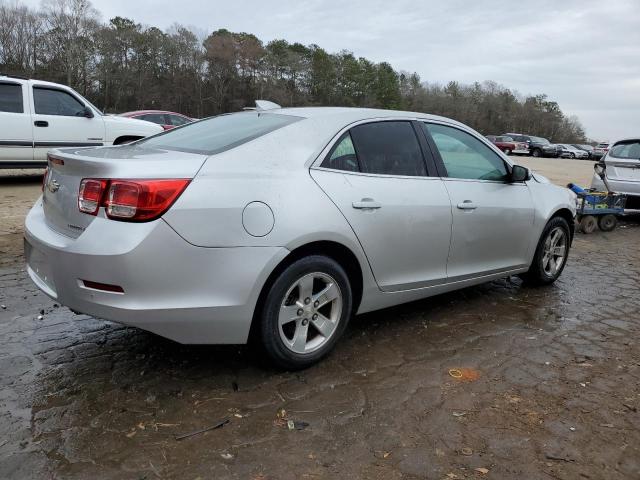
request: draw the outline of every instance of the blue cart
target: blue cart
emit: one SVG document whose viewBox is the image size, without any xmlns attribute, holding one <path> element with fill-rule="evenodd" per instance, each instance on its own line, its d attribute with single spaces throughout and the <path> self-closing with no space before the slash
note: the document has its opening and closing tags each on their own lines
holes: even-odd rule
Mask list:
<svg viewBox="0 0 640 480">
<path fill-rule="evenodd" d="M 618 223 L 617 215 L 623 215 L 626 201 L 626 195 L 611 192 L 606 178 L 604 163 L 598 163 L 594 165 L 595 172 L 603 181 L 608 192 L 600 192 L 592 190 L 585 190 L 574 184 L 569 184 L 568 188 L 572 189 L 577 195 L 577 214 L 576 219 L 582 232 L 586 234 L 592 233 L 598 227 L 603 231 L 611 231 L 615 229 Z"/>
</svg>

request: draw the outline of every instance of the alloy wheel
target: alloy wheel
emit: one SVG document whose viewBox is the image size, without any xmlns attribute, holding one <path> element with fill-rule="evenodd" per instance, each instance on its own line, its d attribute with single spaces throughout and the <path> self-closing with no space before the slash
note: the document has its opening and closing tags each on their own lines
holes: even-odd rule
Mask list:
<svg viewBox="0 0 640 480">
<path fill-rule="evenodd" d="M 308 354 L 321 348 L 332 336 L 335 332 L 341 319 L 343 299 L 341 290 L 336 280 L 326 273 L 315 272 L 304 275 L 292 284 L 285 295 L 278 314 L 278 328 L 281 340 L 288 349 L 297 354 Z"/>
<path fill-rule="evenodd" d="M 550 231 L 545 241 L 544 246 L 542 262 L 542 266 L 545 274 L 551 277 L 555 276 L 561 269 L 566 259 L 568 242 L 567 235 L 564 229 L 560 227 L 556 227 Z"/>
</svg>

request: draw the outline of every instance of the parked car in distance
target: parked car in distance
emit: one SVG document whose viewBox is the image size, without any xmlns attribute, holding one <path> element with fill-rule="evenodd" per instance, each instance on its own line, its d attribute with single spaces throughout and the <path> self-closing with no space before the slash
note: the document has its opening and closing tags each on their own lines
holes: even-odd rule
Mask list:
<svg viewBox="0 0 640 480">
<path fill-rule="evenodd" d="M 610 142 L 601 142 L 595 147 L 592 153 L 592 157 L 596 159 L 599 159 L 603 157 L 608 152 L 610 144 Z"/>
<path fill-rule="evenodd" d="M 594 149 L 594 147 L 590 145 L 584 144 L 573 144 L 574 147 L 578 148 L 587 152 L 589 156 L 588 157 L 588 158 L 592 158 Z"/>
<path fill-rule="evenodd" d="M 77 92 L 66 86 L 54 83 L 4 75 L 0 75 L 0 168 L 29 168 L 46 166 L 47 152 L 50 148 L 65 147 L 85 147 L 122 144 L 161 132 L 161 128 L 148 122 L 105 115 Z"/>
<path fill-rule="evenodd" d="M 274 362 L 284 368 L 303 368 L 319 360 L 335 346 L 353 313 L 363 313 L 516 274 L 533 283 L 550 284 L 558 278 L 566 263 L 573 234 L 576 200 L 574 192 L 554 185 L 514 163 L 477 132 L 454 120 L 420 113 L 356 108 L 284 108 L 260 101 L 258 110 L 211 117 L 123 147 L 52 150 L 42 196 L 26 217 L 25 248 L 28 273 L 41 290 L 72 310 L 135 326 L 186 344 L 245 343 L 251 330 Z"/>
<path fill-rule="evenodd" d="M 605 166 L 605 175 L 611 191 L 628 195 L 627 196 L 625 211 L 640 210 L 640 137 L 624 139 L 605 144 L 610 147 L 601 159 Z M 599 191 L 606 191 L 606 187 L 600 177 L 594 171 L 591 187 Z"/>
<path fill-rule="evenodd" d="M 165 130 L 169 130 L 179 126 L 185 125 L 194 121 L 195 120 L 179 113 L 159 110 L 141 110 L 139 111 L 133 111 L 120 114 L 120 116 L 125 117 L 148 121 L 160 125 Z"/>
<path fill-rule="evenodd" d="M 560 156 L 564 158 L 579 159 L 588 159 L 590 154 L 586 151 L 578 148 L 573 145 L 567 144 L 556 144 L 560 149 Z"/>
<path fill-rule="evenodd" d="M 521 142 L 527 145 L 527 153 L 532 156 L 537 157 L 555 157 L 559 156 L 559 152 L 555 145 L 551 144 L 547 139 L 540 137 L 515 133 L 506 133 L 502 135 L 512 137 L 516 142 Z"/>
<path fill-rule="evenodd" d="M 526 144 L 519 142 L 515 142 L 511 137 L 505 136 L 499 136 L 489 135 L 485 137 L 507 155 L 514 153 L 521 153 L 528 152 Z"/>
</svg>

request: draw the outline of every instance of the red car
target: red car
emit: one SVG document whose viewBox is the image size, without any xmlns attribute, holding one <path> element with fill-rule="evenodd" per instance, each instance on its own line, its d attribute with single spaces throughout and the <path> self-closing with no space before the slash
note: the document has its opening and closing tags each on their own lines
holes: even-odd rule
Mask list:
<svg viewBox="0 0 640 480">
<path fill-rule="evenodd" d="M 492 142 L 497 147 L 506 154 L 508 155 L 515 151 L 521 152 L 522 151 L 527 151 L 526 145 L 519 142 L 514 141 L 511 137 L 505 136 L 500 136 L 488 135 L 486 138 Z"/>
<path fill-rule="evenodd" d="M 151 122 L 162 126 L 166 131 L 176 127 L 192 122 L 194 119 L 175 112 L 156 110 L 141 110 L 139 111 L 133 111 L 120 114 L 122 116 Z"/>
</svg>

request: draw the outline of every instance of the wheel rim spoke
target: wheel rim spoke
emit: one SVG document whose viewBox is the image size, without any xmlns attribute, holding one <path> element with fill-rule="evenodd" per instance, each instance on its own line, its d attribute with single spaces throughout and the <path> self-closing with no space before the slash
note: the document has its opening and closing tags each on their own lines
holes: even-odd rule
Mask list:
<svg viewBox="0 0 640 480">
<path fill-rule="evenodd" d="M 307 275 L 301 279 L 298 283 L 299 293 L 299 301 L 303 304 L 306 298 L 311 298 L 313 289 L 313 275 Z"/>
<path fill-rule="evenodd" d="M 299 306 L 297 305 L 284 305 L 280 307 L 279 318 L 279 326 L 285 325 L 300 318 L 298 314 Z"/>
<path fill-rule="evenodd" d="M 335 300 L 339 296 L 339 291 L 335 283 L 330 283 L 321 291 L 317 294 L 312 297 L 313 304 L 318 309 Z M 316 302 L 318 303 L 316 306 Z"/>
<path fill-rule="evenodd" d="M 296 324 L 296 328 L 291 345 L 293 350 L 299 352 L 305 352 L 306 348 L 308 333 L 308 323 L 297 321 Z"/>
<path fill-rule="evenodd" d="M 329 319 L 323 315 L 319 314 L 318 313 L 318 317 L 312 321 L 314 326 L 323 337 L 328 338 L 332 334 L 335 329 L 335 324 Z"/>
</svg>

